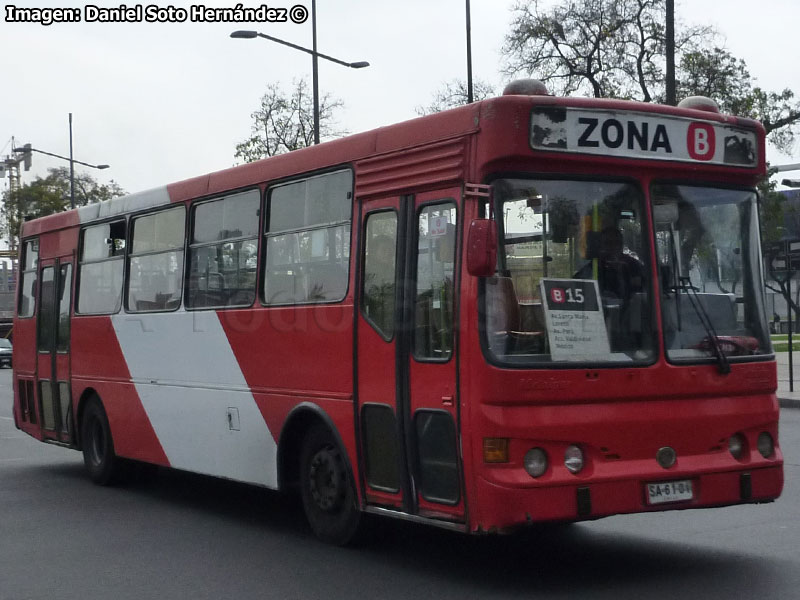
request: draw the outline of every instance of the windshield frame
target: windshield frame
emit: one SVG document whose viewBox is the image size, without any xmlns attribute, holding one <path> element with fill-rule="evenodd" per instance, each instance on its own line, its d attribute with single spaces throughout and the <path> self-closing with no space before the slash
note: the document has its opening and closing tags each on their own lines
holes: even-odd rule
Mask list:
<svg viewBox="0 0 800 600">
<path fill-rule="evenodd" d="M 751 236 L 742 230 L 743 226 L 741 222 L 736 233 L 743 246 L 746 242 L 753 244 L 749 251 L 750 256 L 745 260 L 745 252 L 741 252 L 742 291 L 741 296 L 743 301 L 748 285 L 754 290 L 754 300 L 760 304 L 759 325 L 763 332 L 764 353 L 740 355 L 727 354 L 723 357 L 716 356 L 714 349 L 710 347 L 706 356 L 699 355 L 682 357 L 671 355 L 667 340 L 667 321 L 665 313 L 664 292 L 665 283 L 660 273 L 653 274 L 659 300 L 658 318 L 660 334 L 659 345 L 664 345 L 664 356 L 667 363 L 678 366 L 709 364 L 725 362 L 736 363 L 762 362 L 772 360 L 775 356 L 769 332 L 766 314 L 766 275 L 764 269 L 761 220 L 761 196 L 757 188 L 753 186 L 721 183 L 717 181 L 676 178 L 659 178 L 653 177 L 646 182 L 648 201 L 651 208 L 651 221 L 650 226 L 653 238 L 653 249 L 657 272 L 661 267 L 661 258 L 657 240 L 659 224 L 656 222 L 655 195 L 654 191 L 657 186 L 668 186 L 748 193 L 752 198 L 751 214 L 754 220 L 749 227 L 756 235 Z M 726 338 L 725 332 L 715 330 L 712 318 L 712 329 L 718 340 Z M 745 262 L 753 262 L 752 268 L 748 271 Z M 753 251 L 758 251 L 758 260 L 753 260 Z M 750 281 L 745 281 L 749 271 Z M 735 300 L 734 305 L 744 304 Z M 687 296 L 693 290 L 687 289 Z M 699 310 L 691 306 L 691 311 Z M 735 299 L 740 297 L 734 292 Z"/>
<path fill-rule="evenodd" d="M 650 329 L 642 335 L 649 335 L 650 347 L 644 348 L 648 355 L 644 358 L 613 360 L 531 360 L 529 355 L 496 354 L 490 347 L 487 330 L 488 319 L 486 294 L 488 278 L 480 278 L 478 292 L 478 324 L 481 349 L 486 361 L 493 366 L 516 369 L 555 369 L 642 368 L 651 366 L 659 360 L 661 349 L 657 305 L 654 299 L 656 292 L 654 277 L 650 271 L 654 260 L 652 240 L 653 236 L 649 196 L 645 180 L 636 176 L 624 175 L 581 174 L 558 172 L 503 171 L 494 173 L 484 181 L 491 187 L 499 180 L 562 181 L 569 183 L 586 183 L 627 185 L 636 192 L 639 215 L 637 219 L 640 229 L 641 240 L 639 257 L 646 269 L 645 290 L 649 297 L 644 318 Z M 506 263 L 503 254 L 506 233 L 502 218 L 498 218 L 503 200 L 492 193 L 492 208 L 493 220 L 497 221 L 498 243 L 498 273 Z M 479 212 L 484 219 L 489 217 L 486 211 L 488 204 L 482 203 Z"/>
</svg>

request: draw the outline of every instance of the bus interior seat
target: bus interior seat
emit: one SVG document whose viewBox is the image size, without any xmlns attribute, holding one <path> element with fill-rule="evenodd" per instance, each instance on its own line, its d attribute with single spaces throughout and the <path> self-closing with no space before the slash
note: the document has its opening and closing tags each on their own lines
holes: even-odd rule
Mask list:
<svg viewBox="0 0 800 600">
<path fill-rule="evenodd" d="M 486 313 L 487 337 L 490 348 L 494 353 L 505 354 L 512 352 L 537 353 L 542 352 L 543 336 L 543 330 L 536 331 L 522 330 L 522 311 L 514 287 L 512 277 L 492 277 L 486 279 Z"/>
</svg>

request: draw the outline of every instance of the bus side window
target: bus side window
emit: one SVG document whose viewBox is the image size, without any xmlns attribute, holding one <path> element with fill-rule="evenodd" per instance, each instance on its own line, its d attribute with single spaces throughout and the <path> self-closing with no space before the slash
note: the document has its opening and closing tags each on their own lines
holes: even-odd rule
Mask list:
<svg viewBox="0 0 800 600">
<path fill-rule="evenodd" d="M 186 300 L 187 308 L 201 308 L 251 306 L 255 300 L 258 223 L 260 195 L 257 189 L 202 203 L 195 206 L 188 260 L 189 268 L 189 281 Z"/>
<path fill-rule="evenodd" d="M 174 310 L 178 308 L 180 304 L 183 275 L 185 227 L 185 206 L 180 206 L 139 217 L 132 221 L 133 232 L 131 252 L 128 261 L 129 272 L 126 308 L 132 312 L 144 312 Z"/>
<path fill-rule="evenodd" d="M 23 271 L 21 276 L 19 302 L 18 311 L 18 317 L 23 318 L 32 317 L 34 313 L 37 289 L 38 250 L 40 241 L 36 238 L 24 242 L 23 253 Z"/>
<path fill-rule="evenodd" d="M 262 299 L 266 305 L 279 305 L 342 301 L 346 295 L 349 273 L 350 226 L 352 207 L 352 172 L 345 170 L 316 176 L 275 186 L 269 190 L 267 225 L 265 229 L 266 255 Z"/>
<path fill-rule="evenodd" d="M 76 312 L 80 314 L 111 314 L 120 311 L 122 292 L 126 233 L 127 229 L 125 219 L 87 227 L 82 231 L 80 255 L 78 270 L 79 286 Z"/>
</svg>

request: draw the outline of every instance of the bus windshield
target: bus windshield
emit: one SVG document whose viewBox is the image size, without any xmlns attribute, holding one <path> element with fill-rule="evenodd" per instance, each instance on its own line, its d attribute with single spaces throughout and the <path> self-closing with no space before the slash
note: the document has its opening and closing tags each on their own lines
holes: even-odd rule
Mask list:
<svg viewBox="0 0 800 600">
<path fill-rule="evenodd" d="M 644 218 L 644 194 L 637 184 L 626 182 L 518 178 L 496 180 L 492 183 L 495 215 L 500 231 L 497 273 L 485 281 L 484 296 L 485 320 L 485 341 L 491 358 L 496 362 L 520 365 L 539 363 L 651 363 L 655 356 L 651 284 Z"/>
<path fill-rule="evenodd" d="M 759 256 L 759 237 L 756 195 L 753 191 L 658 183 L 651 190 L 656 231 L 656 248 L 662 293 L 661 306 L 667 358 L 672 361 L 751 356 L 771 353 L 764 310 L 762 271 Z"/>
</svg>

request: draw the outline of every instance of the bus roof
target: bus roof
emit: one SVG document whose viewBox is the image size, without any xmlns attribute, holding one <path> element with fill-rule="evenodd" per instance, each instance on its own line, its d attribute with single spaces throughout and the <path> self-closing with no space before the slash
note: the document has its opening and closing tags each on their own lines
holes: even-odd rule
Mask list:
<svg viewBox="0 0 800 600">
<path fill-rule="evenodd" d="M 763 150 L 764 129 L 757 121 L 698 110 L 624 100 L 563 97 L 540 95 L 505 95 L 326 142 L 321 144 L 195 177 L 178 182 L 25 222 L 22 229 L 22 238 L 156 206 L 219 194 L 259 184 L 277 181 L 301 174 L 358 162 L 363 159 L 400 152 L 418 146 L 462 137 L 495 125 L 506 126 L 514 122 L 518 130 L 520 117 L 528 119 L 534 106 L 603 111 L 618 113 L 639 113 L 677 117 L 713 122 L 753 130 L 760 139 L 759 172 L 764 169 Z"/>
</svg>

